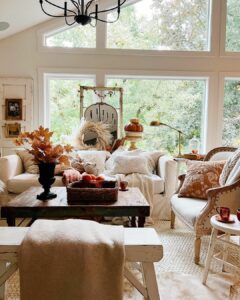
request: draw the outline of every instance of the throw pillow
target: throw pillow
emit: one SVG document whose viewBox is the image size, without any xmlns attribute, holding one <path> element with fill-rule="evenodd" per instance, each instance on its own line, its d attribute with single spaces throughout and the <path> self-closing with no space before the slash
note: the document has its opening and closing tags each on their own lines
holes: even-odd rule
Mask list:
<svg viewBox="0 0 240 300">
<path fill-rule="evenodd" d="M 178 194 L 179 197 L 183 197 L 203 199 L 207 199 L 207 190 L 211 188 L 218 187 L 219 185 L 219 178 L 221 173 L 224 166 L 225 161 L 211 161 L 207 162 L 188 162 L 188 168 L 185 179 L 181 188 Z"/>
<path fill-rule="evenodd" d="M 84 160 L 84 162 L 96 164 L 97 172 L 99 174 L 103 172 L 104 171 L 106 159 L 110 156 L 110 153 L 106 151 L 88 150 L 79 150 L 81 151 L 77 151 L 77 154 L 78 158 Z"/>
<path fill-rule="evenodd" d="M 111 173 L 114 174 L 126 174 L 135 173 L 146 174 L 150 174 L 149 172 L 148 165 L 148 161 L 146 157 L 134 156 L 130 156 L 118 155 L 120 156 L 116 156 L 114 161 L 113 166 Z"/>
<path fill-rule="evenodd" d="M 22 160 L 25 172 L 33 174 L 39 174 L 39 170 L 38 166 L 34 161 L 34 156 L 26 150 L 19 150 L 15 152 L 21 159 Z"/>
<path fill-rule="evenodd" d="M 240 159 L 238 159 L 238 160 L 233 168 L 230 173 L 226 181 L 225 185 L 229 185 L 234 183 L 235 182 L 240 179 Z"/>
<path fill-rule="evenodd" d="M 240 148 L 239 148 L 230 156 L 226 162 L 225 166 L 224 167 L 219 181 L 221 186 L 224 186 L 226 184 L 228 177 L 236 164 L 240 158 Z"/>
<path fill-rule="evenodd" d="M 132 156 L 136 156 L 147 159 L 148 174 L 149 173 L 153 173 L 153 172 L 156 168 L 158 160 L 159 160 L 160 156 L 164 155 L 164 153 L 159 151 L 146 151 L 139 149 L 138 149 L 131 151 L 127 151 L 124 147 L 120 147 L 113 153 L 112 153 L 111 157 L 106 161 L 105 168 L 107 171 L 111 171 L 113 168 L 114 162 L 116 157 L 120 155 L 123 156 L 131 157 Z"/>
</svg>

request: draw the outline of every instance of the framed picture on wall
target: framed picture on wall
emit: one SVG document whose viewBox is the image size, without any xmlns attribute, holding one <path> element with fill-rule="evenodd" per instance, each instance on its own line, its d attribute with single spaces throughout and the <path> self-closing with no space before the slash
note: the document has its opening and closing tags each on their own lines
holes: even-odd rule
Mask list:
<svg viewBox="0 0 240 300">
<path fill-rule="evenodd" d="M 22 120 L 22 99 L 5 99 L 5 106 L 6 112 L 5 116 L 6 120 Z"/>
<path fill-rule="evenodd" d="M 19 123 L 15 123 L 11 124 L 5 124 L 6 130 L 6 138 L 14 138 L 18 137 L 18 136 L 21 132 L 21 124 Z"/>
</svg>

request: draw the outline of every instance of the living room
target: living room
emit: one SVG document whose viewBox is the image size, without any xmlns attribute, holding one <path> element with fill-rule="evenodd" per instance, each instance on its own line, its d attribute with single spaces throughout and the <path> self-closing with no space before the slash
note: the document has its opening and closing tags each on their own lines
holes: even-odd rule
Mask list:
<svg viewBox="0 0 240 300">
<path fill-rule="evenodd" d="M 119 19 L 114 23 L 97 22 L 96 28 L 89 25 L 67 25 L 64 18 L 56 18 L 49 16 L 42 11 L 39 1 L 26 0 L 22 3 L 3 2 L 0 6 L 0 98 L 1 124 L 0 145 L 1 158 L 15 154 L 18 147 L 12 142 L 22 132 L 35 130 L 42 126 L 54 132 L 53 143 L 73 143 L 72 134 L 79 128 L 81 115 L 86 108 L 102 99 L 108 104 L 113 106 L 117 113 L 118 133 L 119 139 L 125 137 L 124 126 L 129 125 L 130 119 L 137 118 L 144 129 L 143 135 L 132 145 L 138 148 L 137 156 L 142 157 L 138 167 L 144 159 L 139 152 L 159 152 L 158 157 L 154 156 L 155 166 L 155 187 L 151 188 L 152 183 L 138 184 L 144 196 L 150 203 L 155 225 L 146 224 L 156 229 L 160 238 L 164 253 L 163 259 L 155 265 L 161 300 L 168 289 L 161 291 L 161 286 L 176 286 L 175 300 L 179 296 L 178 292 L 190 288 L 183 284 L 179 287 L 177 283 L 187 281 L 192 283 L 188 296 L 192 299 L 225 299 L 230 295 L 231 284 L 226 280 L 217 263 L 213 268 L 218 273 L 216 278 L 210 273 L 209 287 L 214 287 L 213 295 L 205 294 L 209 292 L 201 282 L 210 238 L 202 228 L 211 229 L 210 219 L 197 231 L 180 217 L 178 213 L 178 208 L 171 199 L 179 182 L 177 178 L 181 171 L 186 171 L 186 160 L 174 159 L 178 154 L 189 154 L 192 150 L 191 145 L 195 140 L 198 153 L 204 155 L 216 147 L 229 147 L 227 152 L 223 151 L 217 160 L 227 160 L 240 143 L 239 119 L 240 111 L 239 97 L 240 69 L 239 54 L 240 50 L 239 35 L 239 14 L 240 6 L 237 0 L 166 1 L 154 0 L 126 1 L 121 8 Z M 0 203 L 10 196 L 24 192 L 26 187 L 23 182 L 15 181 L 25 172 L 19 172 L 19 160 L 12 158 L 0 170 L 2 194 Z M 107 95 L 86 89 L 81 98 L 80 87 L 109 87 L 122 89 L 122 95 L 117 91 Z M 6 289 L 8 300 L 15 297 L 15 287 L 19 288 L 18 277 L 15 276 Z M 139 299 L 139 294 L 135 295 L 132 288 L 125 284 L 125 299 Z M 50 14 L 59 15 L 64 11 L 43 2 L 44 8 Z M 221 201 L 213 204 L 215 214 L 216 206 L 231 207 L 231 214 L 236 214 L 235 204 L 231 205 Z M 110 8 L 119 1 L 101 0 L 98 8 Z M 175 229 L 170 229 L 171 204 L 176 215 Z M 116 18 L 116 9 L 100 17 L 110 21 Z M 28 185 L 37 182 L 38 174 L 27 174 Z M 239 256 L 234 252 L 228 256 L 239 266 Z M 239 199 L 239 187 L 234 185 L 235 194 L 229 198 Z M 18 116 L 12 114 L 12 102 L 19 110 Z M 217 195 L 211 195 L 211 199 L 224 197 L 224 191 Z M 156 121 L 167 126 L 150 126 L 152 121 Z M 129 188 L 136 178 L 128 176 Z M 192 296 L 195 288 L 202 290 L 198 295 Z M 130 145 L 130 137 L 125 143 L 126 150 Z M 17 216 L 15 225 L 23 220 Z M 6 220 L 1 219 L 2 223 L 6 226 Z M 3 183 L 9 180 L 8 187 Z M 69 9 L 73 4 L 68 1 Z M 199 200 L 198 209 L 202 207 Z M 236 208 L 240 208 L 239 200 Z M 193 204 L 187 202 L 186 207 Z M 119 170 L 115 174 L 122 174 Z M 27 224 L 24 219 L 22 225 Z"/>
</svg>

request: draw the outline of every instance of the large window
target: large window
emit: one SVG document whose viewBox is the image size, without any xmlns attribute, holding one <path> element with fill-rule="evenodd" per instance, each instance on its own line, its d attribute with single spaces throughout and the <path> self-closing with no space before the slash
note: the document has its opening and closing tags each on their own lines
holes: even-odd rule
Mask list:
<svg viewBox="0 0 240 300">
<path fill-rule="evenodd" d="M 223 140 L 223 144 L 227 146 L 234 146 L 239 147 L 240 143 L 240 100 L 239 102 L 240 96 L 240 78 L 236 79 L 227 78 L 225 79 L 224 92 L 224 119 Z"/>
<path fill-rule="evenodd" d="M 71 28 L 67 27 L 58 30 L 44 35 L 45 39 L 45 45 L 48 47 L 54 47 L 75 48 L 95 48 L 96 46 L 96 29 L 91 26 L 76 26 Z"/>
<path fill-rule="evenodd" d="M 183 51 L 208 51 L 210 47 L 209 43 L 210 21 L 210 0 L 171 0 L 167 1 L 163 0 L 142 0 L 132 5 L 130 5 L 122 9 L 119 22 L 112 24 L 108 24 L 107 31 L 107 48 L 130 49 L 168 50 Z M 112 19 L 111 13 L 108 19 Z"/>
<path fill-rule="evenodd" d="M 226 51 L 233 52 L 240 52 L 240 38 L 239 40 L 240 32 L 240 25 L 239 27 L 240 21 L 240 5 L 239 0 L 227 0 L 227 14 L 226 35 Z"/>
<path fill-rule="evenodd" d="M 80 119 L 80 100 L 78 90 L 79 92 L 79 85 L 89 85 L 91 86 L 95 84 L 94 76 L 90 77 L 84 76 L 77 78 L 64 78 L 53 77 L 48 79 L 48 96 L 50 103 L 50 127 L 54 132 L 54 141 L 57 142 L 58 141 L 65 142 L 66 140 L 79 125 Z M 85 101 L 86 105 L 90 105 L 92 103 L 92 99 L 90 99 L 86 94 Z"/>
<path fill-rule="evenodd" d="M 172 153 L 177 151 L 177 132 L 165 127 L 150 127 L 149 125 L 152 120 L 160 119 L 163 122 L 179 129 L 185 133 L 182 143 L 187 152 L 188 140 L 194 136 L 202 140 L 203 122 L 204 105 L 206 100 L 207 79 L 188 79 L 174 78 L 170 79 L 158 78 L 133 78 L 115 77 L 107 76 L 107 86 L 118 86 L 123 87 L 124 92 L 123 99 L 123 124 L 127 124 L 131 118 L 138 117 L 144 126 L 144 139 L 141 143 L 141 147 L 148 149 L 160 149 L 167 150 Z M 111 103 L 117 106 L 117 99 L 111 98 Z"/>
</svg>

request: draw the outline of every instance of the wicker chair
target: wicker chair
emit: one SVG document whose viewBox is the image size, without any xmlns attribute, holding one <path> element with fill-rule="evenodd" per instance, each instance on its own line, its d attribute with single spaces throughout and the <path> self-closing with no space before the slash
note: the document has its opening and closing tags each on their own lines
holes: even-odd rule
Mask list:
<svg viewBox="0 0 240 300">
<path fill-rule="evenodd" d="M 216 207 L 221 206 L 225 206 L 229 207 L 232 213 L 236 213 L 236 209 L 240 207 L 240 179 L 232 184 L 221 187 L 209 189 L 207 192 L 208 200 L 187 198 L 181 197 L 180 199 L 176 193 L 171 199 L 171 228 L 174 228 L 175 216 L 176 216 L 186 225 L 190 228 L 195 231 L 195 256 L 194 261 L 198 265 L 200 257 L 201 237 L 211 233 L 210 217 L 216 214 Z M 204 161 L 215 161 L 227 159 L 236 149 L 232 147 L 219 147 L 212 150 L 206 155 Z M 178 191 L 183 183 L 185 176 L 184 174 L 179 176 L 180 184 Z"/>
</svg>

